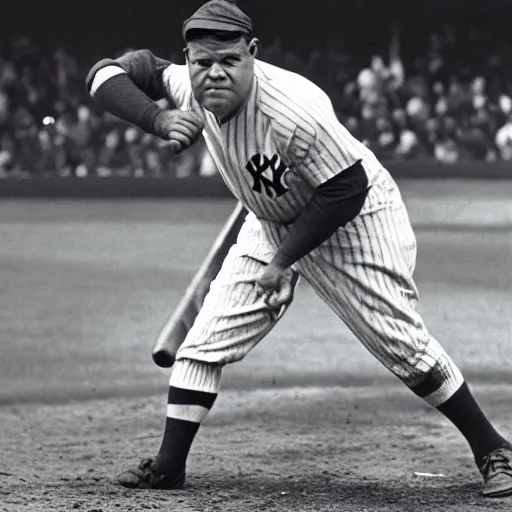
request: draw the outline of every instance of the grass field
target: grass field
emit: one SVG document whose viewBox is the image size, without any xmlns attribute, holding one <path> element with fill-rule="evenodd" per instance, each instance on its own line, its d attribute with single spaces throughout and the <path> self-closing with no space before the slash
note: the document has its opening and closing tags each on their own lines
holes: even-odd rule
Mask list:
<svg viewBox="0 0 512 512">
<path fill-rule="evenodd" d="M 0 447 L 0 510 L 141 510 L 146 506 L 154 510 L 345 510 L 349 511 L 484 510 L 491 505 L 477 496 L 479 480 L 463 441 L 437 413 L 431 412 L 388 373 L 360 345 L 306 284 L 300 286 L 294 306 L 278 326 L 243 362 L 226 369 L 221 397 L 201 431 L 191 462 L 192 485 L 181 493 L 128 493 L 113 486 L 109 478 L 124 465 L 157 448 L 163 420 L 168 371 L 155 367 L 150 358 L 152 342 L 234 205 L 232 201 L 7 201 L 0 202 L 0 309 L 1 313 L 0 420 L 4 427 Z M 417 233 L 419 252 L 416 276 L 421 295 L 421 310 L 428 326 L 458 363 L 496 424 L 511 437 L 512 286 L 512 210 L 508 203 L 512 187 L 508 182 L 406 182 L 401 186 Z M 437 469 L 448 476 L 436 479 L 417 479 L 412 473 Z M 493 502 L 493 510 L 510 510 L 512 501 Z"/>
</svg>

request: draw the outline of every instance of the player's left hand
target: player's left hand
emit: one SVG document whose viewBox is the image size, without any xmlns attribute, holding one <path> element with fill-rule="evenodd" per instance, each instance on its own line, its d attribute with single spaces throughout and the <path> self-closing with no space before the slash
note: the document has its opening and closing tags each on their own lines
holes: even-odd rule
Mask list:
<svg viewBox="0 0 512 512">
<path fill-rule="evenodd" d="M 278 266 L 271 262 L 265 268 L 255 280 L 256 287 L 258 295 L 264 297 L 266 304 L 273 309 L 278 309 L 289 304 L 293 297 L 294 287 L 295 283 L 293 277 L 293 271 L 290 269 L 286 269 Z"/>
</svg>

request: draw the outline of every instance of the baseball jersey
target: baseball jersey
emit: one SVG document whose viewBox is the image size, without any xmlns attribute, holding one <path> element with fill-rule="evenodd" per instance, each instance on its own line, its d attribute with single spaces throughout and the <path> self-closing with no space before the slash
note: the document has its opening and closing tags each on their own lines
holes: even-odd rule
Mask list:
<svg viewBox="0 0 512 512">
<path fill-rule="evenodd" d="M 221 125 L 215 115 L 199 105 L 193 95 L 187 66 L 171 64 L 162 74 L 164 89 L 181 110 L 195 110 L 205 121 L 204 136 L 209 152 L 225 182 L 237 199 L 260 219 L 285 225 L 294 221 L 311 198 L 315 188 L 357 162 L 362 161 L 370 186 L 377 180 L 383 168 L 371 151 L 351 135 L 345 127 L 338 121 L 328 96 L 317 86 L 302 76 L 260 61 L 255 60 L 255 74 L 250 94 L 242 110 L 228 122 Z M 365 205 L 362 212 L 372 206 Z"/>
</svg>

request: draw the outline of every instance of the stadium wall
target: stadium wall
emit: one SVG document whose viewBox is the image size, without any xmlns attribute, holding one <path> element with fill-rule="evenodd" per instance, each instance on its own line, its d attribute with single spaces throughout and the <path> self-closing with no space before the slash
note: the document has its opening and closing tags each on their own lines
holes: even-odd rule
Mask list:
<svg viewBox="0 0 512 512">
<path fill-rule="evenodd" d="M 208 177 L 195 176 L 187 178 L 100 178 L 96 177 L 78 178 L 53 178 L 1 179 L 0 184 L 0 198 L 64 198 L 154 198 L 177 197 L 194 198 L 207 197 L 212 198 L 232 197 L 220 176 Z M 385 165 L 398 181 L 405 179 L 453 179 L 470 180 L 477 179 L 508 180 L 512 179 L 512 162 L 481 163 L 477 162 L 445 165 L 434 162 L 393 162 Z"/>
</svg>

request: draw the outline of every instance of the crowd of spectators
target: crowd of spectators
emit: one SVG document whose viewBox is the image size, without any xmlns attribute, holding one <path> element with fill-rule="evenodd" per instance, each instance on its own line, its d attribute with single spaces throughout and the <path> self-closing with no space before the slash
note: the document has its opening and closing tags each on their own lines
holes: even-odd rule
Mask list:
<svg viewBox="0 0 512 512">
<path fill-rule="evenodd" d="M 327 48 L 312 52 L 306 59 L 283 49 L 278 38 L 263 49 L 259 58 L 307 76 L 323 88 L 331 97 L 337 116 L 353 134 L 367 145 L 383 160 L 435 159 L 445 163 L 464 161 L 512 161 L 512 83 L 510 58 L 505 47 L 479 57 L 472 48 L 486 48 L 479 41 L 480 34 L 472 34 L 462 43 L 448 27 L 430 35 L 421 55 L 405 64 L 401 56 L 396 32 L 385 54 L 373 56 L 368 63 L 357 63 L 339 51 Z M 9 43 L 0 56 L 0 176 L 18 175 L 61 176 L 111 175 L 149 176 L 188 175 L 199 170 L 197 151 L 190 151 L 180 156 L 173 155 L 164 142 L 98 110 L 86 93 L 84 79 L 87 68 L 78 59 L 60 48 L 48 57 L 27 38 Z"/>
</svg>

